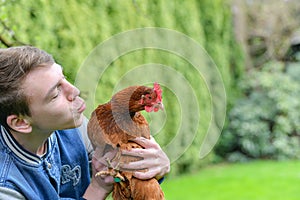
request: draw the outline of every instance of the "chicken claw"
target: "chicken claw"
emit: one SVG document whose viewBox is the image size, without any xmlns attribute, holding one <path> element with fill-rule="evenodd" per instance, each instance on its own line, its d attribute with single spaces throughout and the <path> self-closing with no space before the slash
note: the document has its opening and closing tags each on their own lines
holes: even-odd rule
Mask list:
<svg viewBox="0 0 300 200">
<path fill-rule="evenodd" d="M 106 171 L 101 171 L 96 173 L 95 176 L 95 177 L 103 175 L 109 175 L 113 177 L 114 177 L 114 181 L 116 182 L 125 181 L 125 178 L 120 174 L 119 167 L 120 163 L 119 163 L 114 167 L 113 167 L 111 162 L 108 157 L 107 159 L 106 157 L 106 161 L 108 165 L 108 170 Z"/>
</svg>

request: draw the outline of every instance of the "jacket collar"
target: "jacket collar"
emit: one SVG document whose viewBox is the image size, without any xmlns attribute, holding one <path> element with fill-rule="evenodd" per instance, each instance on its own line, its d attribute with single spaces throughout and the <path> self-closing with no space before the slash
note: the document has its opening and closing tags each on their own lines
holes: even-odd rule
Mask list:
<svg viewBox="0 0 300 200">
<path fill-rule="evenodd" d="M 18 157 L 22 160 L 28 163 L 36 165 L 41 163 L 42 157 L 41 157 L 30 152 L 24 149 L 14 138 L 2 125 L 0 130 L 2 139 L 3 139 L 4 144 Z M 50 141 L 49 143 L 49 138 L 48 138 L 46 151 L 48 151 L 50 147 L 51 143 Z"/>
</svg>

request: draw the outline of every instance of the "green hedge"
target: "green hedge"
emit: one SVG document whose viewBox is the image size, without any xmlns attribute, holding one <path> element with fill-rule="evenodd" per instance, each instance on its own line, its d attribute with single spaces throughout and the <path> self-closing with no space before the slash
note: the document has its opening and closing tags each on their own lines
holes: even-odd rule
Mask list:
<svg viewBox="0 0 300 200">
<path fill-rule="evenodd" d="M 227 93 L 229 104 L 238 92 L 236 81 L 241 75 L 243 70 L 243 56 L 234 39 L 232 27 L 231 10 L 229 2 L 220 0 L 192 0 L 184 1 L 180 0 L 168 1 L 157 0 L 149 1 L 109 0 L 105 1 L 91 0 L 65 0 L 57 1 L 45 0 L 41 1 L 31 0 L 16 0 L 4 3 L 6 14 L 5 19 L 8 26 L 13 28 L 20 41 L 42 48 L 54 55 L 55 59 L 63 66 L 68 78 L 71 82 L 75 81 L 77 71 L 92 50 L 100 43 L 121 32 L 143 27 L 161 27 L 178 31 L 188 36 L 203 46 L 214 61 L 221 73 Z M 102 103 L 108 100 L 112 94 L 114 87 L 122 75 L 135 66 L 147 63 L 158 63 L 172 67 L 186 78 L 194 89 L 198 100 L 198 105 L 191 105 L 191 109 L 198 106 L 200 110 L 201 120 L 197 134 L 192 143 L 181 157 L 172 164 L 172 173 L 177 174 L 197 168 L 202 162 L 199 158 L 199 151 L 205 132 L 209 125 L 211 114 L 211 106 L 210 95 L 206 87 L 204 80 L 198 77 L 190 64 L 176 55 L 161 51 L 141 50 L 122 57 L 114 62 L 107 72 L 105 77 L 101 81 L 105 87 L 97 88 L 96 103 Z M 159 143 L 163 145 L 167 144 L 174 138 L 181 119 L 180 112 L 180 106 L 171 90 L 165 89 L 164 97 L 166 104 L 166 113 L 168 120 L 164 127 L 156 137 Z M 184 134 L 177 145 L 184 145 Z M 146 117 L 155 121 L 155 115 Z M 189 130 L 184 130 L 186 135 L 191 134 Z M 168 154 L 173 153 L 169 150 Z"/>
</svg>

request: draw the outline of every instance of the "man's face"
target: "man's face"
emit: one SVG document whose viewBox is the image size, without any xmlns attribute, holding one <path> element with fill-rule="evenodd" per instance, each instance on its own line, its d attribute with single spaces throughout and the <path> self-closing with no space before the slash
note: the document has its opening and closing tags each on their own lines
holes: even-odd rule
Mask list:
<svg viewBox="0 0 300 200">
<path fill-rule="evenodd" d="M 53 64 L 52 66 L 43 67 L 39 67 L 30 72 L 26 77 L 23 84 L 23 91 L 29 100 L 29 108 L 31 112 L 30 120 L 33 128 L 36 130 L 48 132 L 49 131 L 58 130 L 77 127 L 77 126 L 81 125 L 83 118 L 83 112 L 85 109 L 85 105 L 84 100 L 79 97 L 79 90 L 76 88 L 66 80 L 63 74 L 61 66 L 57 64 Z"/>
</svg>

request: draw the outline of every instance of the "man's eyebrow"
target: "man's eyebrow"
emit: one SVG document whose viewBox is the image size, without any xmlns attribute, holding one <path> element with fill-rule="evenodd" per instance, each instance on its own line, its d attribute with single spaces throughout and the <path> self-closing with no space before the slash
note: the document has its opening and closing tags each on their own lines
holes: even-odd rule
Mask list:
<svg viewBox="0 0 300 200">
<path fill-rule="evenodd" d="M 61 78 L 57 83 L 50 88 L 47 92 L 44 99 L 47 100 L 50 96 L 53 91 L 57 88 L 61 81 Z"/>
<path fill-rule="evenodd" d="M 61 79 L 58 80 L 56 84 L 51 87 L 47 92 L 44 99 L 47 100 L 50 96 L 50 95 L 59 85 L 61 81 L 64 77 L 63 72 L 62 75 L 63 75 Z M 63 71 L 63 67 L 61 65 L 57 64 L 59 66 L 60 66 L 62 73 Z"/>
</svg>

